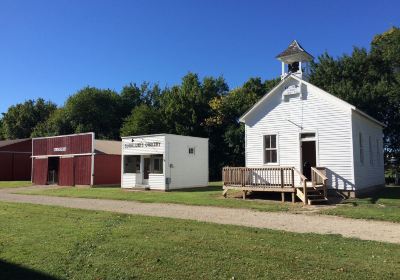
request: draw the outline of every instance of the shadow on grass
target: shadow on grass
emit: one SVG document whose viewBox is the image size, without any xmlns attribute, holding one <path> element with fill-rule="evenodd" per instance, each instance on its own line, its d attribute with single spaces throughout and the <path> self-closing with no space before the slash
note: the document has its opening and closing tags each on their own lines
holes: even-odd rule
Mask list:
<svg viewBox="0 0 400 280">
<path fill-rule="evenodd" d="M 222 194 L 222 186 L 209 186 L 207 187 L 189 188 L 180 189 L 170 190 L 170 192 L 204 192 L 217 191 L 221 191 Z"/>
<path fill-rule="evenodd" d="M 371 197 L 370 202 L 373 204 L 375 204 L 378 200 L 383 199 L 399 199 L 400 201 L 400 186 L 387 186 L 381 190 L 377 193 Z"/>
<path fill-rule="evenodd" d="M 46 280 L 52 280 L 59 279 L 54 277 L 53 277 L 44 273 L 31 269 L 15 264 L 10 263 L 3 260 L 0 260 L 0 279 L 25 279 Z"/>
</svg>

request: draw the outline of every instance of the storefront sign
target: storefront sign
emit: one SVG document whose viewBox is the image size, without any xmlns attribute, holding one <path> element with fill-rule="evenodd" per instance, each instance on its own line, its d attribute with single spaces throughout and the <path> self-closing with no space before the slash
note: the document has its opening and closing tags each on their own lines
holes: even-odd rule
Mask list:
<svg viewBox="0 0 400 280">
<path fill-rule="evenodd" d="M 52 150 L 55 152 L 65 152 L 66 151 L 66 147 L 56 147 Z"/>
<path fill-rule="evenodd" d="M 125 149 L 134 148 L 152 147 L 161 147 L 161 142 L 134 142 L 130 143 L 125 143 L 124 145 Z"/>
</svg>

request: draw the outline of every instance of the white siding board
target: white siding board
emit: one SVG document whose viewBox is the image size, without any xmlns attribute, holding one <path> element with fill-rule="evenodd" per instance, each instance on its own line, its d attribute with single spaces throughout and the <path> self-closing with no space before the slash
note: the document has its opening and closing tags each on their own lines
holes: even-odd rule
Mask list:
<svg viewBox="0 0 400 280">
<path fill-rule="evenodd" d="M 334 188 L 354 190 L 354 181 L 352 164 L 351 109 L 340 106 L 319 94 L 318 88 L 302 86 L 302 99 L 299 95 L 291 97 L 288 101 L 282 101 L 282 95 L 283 87 L 298 82 L 290 79 L 278 89 L 278 93 L 273 95 L 253 112 L 251 116 L 246 119 L 246 167 L 257 167 L 264 166 L 263 159 L 263 134 L 278 134 L 278 148 L 279 166 L 294 166 L 300 170 L 300 132 L 315 132 L 317 139 L 317 165 L 328 168 L 329 185 Z"/>
<path fill-rule="evenodd" d="M 354 166 L 355 180 L 357 188 L 361 189 L 373 186 L 384 185 L 385 181 L 384 176 L 383 142 L 383 133 L 382 128 L 354 111 L 352 115 L 353 125 L 352 130 L 353 136 L 354 154 Z M 364 151 L 364 163 L 361 165 L 360 156 L 359 133 L 362 132 Z M 372 147 L 373 165 L 370 164 L 369 143 L 369 136 L 372 140 Z M 379 160 L 377 157 L 377 153 L 376 140 L 379 140 Z"/>
</svg>

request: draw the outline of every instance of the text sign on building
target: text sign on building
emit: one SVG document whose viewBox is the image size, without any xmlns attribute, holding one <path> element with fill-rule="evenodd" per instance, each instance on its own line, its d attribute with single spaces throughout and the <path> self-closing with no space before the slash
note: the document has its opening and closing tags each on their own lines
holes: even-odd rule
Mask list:
<svg viewBox="0 0 400 280">
<path fill-rule="evenodd" d="M 142 141 L 144 142 L 139 142 L 125 143 L 124 145 L 125 149 L 137 148 L 152 147 L 161 147 L 161 142 L 153 141 Z"/>
<path fill-rule="evenodd" d="M 52 150 L 55 152 L 65 152 L 66 151 L 66 147 L 56 147 Z"/>
</svg>

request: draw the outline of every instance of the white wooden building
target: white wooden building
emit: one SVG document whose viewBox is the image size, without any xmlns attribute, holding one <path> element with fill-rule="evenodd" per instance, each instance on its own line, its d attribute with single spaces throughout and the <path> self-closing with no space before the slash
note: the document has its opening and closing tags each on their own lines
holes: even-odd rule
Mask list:
<svg viewBox="0 0 400 280">
<path fill-rule="evenodd" d="M 122 138 L 122 155 L 121 184 L 122 188 L 132 188 L 158 190 L 170 190 L 183 188 L 208 187 L 208 139 L 196 137 L 175 135 L 171 134 L 155 134 L 151 135 L 131 136 Z"/>
<path fill-rule="evenodd" d="M 319 199 L 326 199 L 326 188 L 324 193 L 316 191 L 319 184 L 325 183 L 325 187 L 334 189 L 351 196 L 363 193 L 384 185 L 383 134 L 383 124 L 350 104 L 307 82 L 307 63 L 313 59 L 295 40 L 286 50 L 276 57 L 282 62 L 282 79 L 280 83 L 263 97 L 249 110 L 239 120 L 245 124 L 245 155 L 247 168 L 273 168 L 285 166 L 293 168 L 291 178 L 286 179 L 294 182 L 289 184 L 293 189 L 293 200 L 296 193 L 302 200 L 306 186 L 312 186 L 313 195 Z M 257 183 L 266 189 L 272 186 L 285 187 L 287 182 L 281 180 L 276 184 L 272 184 L 267 177 Z M 257 184 L 253 171 L 252 175 L 248 173 L 242 187 L 249 185 L 249 190 Z M 294 189 L 301 186 L 300 190 Z"/>
</svg>

